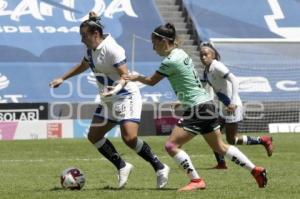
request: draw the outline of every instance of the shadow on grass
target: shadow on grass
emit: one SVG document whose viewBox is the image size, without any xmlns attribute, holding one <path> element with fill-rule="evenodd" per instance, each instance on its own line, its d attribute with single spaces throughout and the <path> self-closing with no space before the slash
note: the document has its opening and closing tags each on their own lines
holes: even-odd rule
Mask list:
<svg viewBox="0 0 300 199">
<path fill-rule="evenodd" d="M 122 188 L 122 189 L 115 187 L 110 186 L 106 186 L 102 188 L 84 188 L 81 190 L 71 190 L 65 189 L 61 187 L 55 187 L 49 190 L 52 191 L 87 191 L 94 190 L 111 191 L 139 191 L 143 190 L 154 191 L 171 191 L 178 190 L 175 188 L 165 188 L 163 189 L 149 188 L 135 187 L 137 188 L 130 187 Z"/>
<path fill-rule="evenodd" d="M 229 168 L 225 169 L 218 169 L 214 167 L 216 166 L 212 166 L 210 167 L 197 167 L 194 169 L 199 170 L 210 170 L 223 171 L 227 171 L 228 169 Z"/>
<path fill-rule="evenodd" d="M 159 191 L 163 191 L 178 190 L 175 188 L 168 188 L 160 189 L 154 188 L 150 188 L 134 187 L 128 187 L 120 189 L 120 188 L 108 186 L 106 186 L 102 188 L 98 188 L 97 190 L 114 190 L 118 191 L 127 190 L 152 190 Z"/>
</svg>

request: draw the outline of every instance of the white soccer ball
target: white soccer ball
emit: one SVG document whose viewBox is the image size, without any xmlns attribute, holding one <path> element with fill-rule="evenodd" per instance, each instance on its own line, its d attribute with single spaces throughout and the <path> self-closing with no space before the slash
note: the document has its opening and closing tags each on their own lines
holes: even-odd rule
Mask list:
<svg viewBox="0 0 300 199">
<path fill-rule="evenodd" d="M 70 167 L 70 168 L 65 169 L 62 173 L 60 177 L 62 187 L 65 189 L 74 190 L 78 190 L 82 189 L 85 183 L 85 177 L 83 173 L 80 169 L 74 167 Z"/>
</svg>

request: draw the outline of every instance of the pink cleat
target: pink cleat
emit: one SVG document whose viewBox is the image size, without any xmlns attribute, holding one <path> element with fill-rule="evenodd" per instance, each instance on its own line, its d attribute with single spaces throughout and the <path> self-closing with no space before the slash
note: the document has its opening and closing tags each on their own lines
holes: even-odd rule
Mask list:
<svg viewBox="0 0 300 199">
<path fill-rule="evenodd" d="M 272 156 L 273 151 L 272 138 L 273 137 L 265 136 L 261 136 L 261 142 L 262 144 L 265 148 L 269 157 Z"/>
<path fill-rule="evenodd" d="M 259 187 L 259 188 L 263 188 L 266 187 L 267 183 L 267 173 L 265 169 L 261 167 L 255 167 L 251 172 L 251 173 L 255 179 Z"/>
<path fill-rule="evenodd" d="M 183 187 L 178 190 L 180 192 L 191 191 L 202 190 L 206 188 L 206 187 L 205 183 L 203 179 L 193 179 L 195 180 L 191 180 L 189 184 Z"/>
</svg>

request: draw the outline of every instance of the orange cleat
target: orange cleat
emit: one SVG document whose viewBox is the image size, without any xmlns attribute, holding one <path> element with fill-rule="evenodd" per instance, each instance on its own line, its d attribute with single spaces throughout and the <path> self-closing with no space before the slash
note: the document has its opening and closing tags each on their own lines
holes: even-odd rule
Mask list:
<svg viewBox="0 0 300 199">
<path fill-rule="evenodd" d="M 223 163 L 218 163 L 215 167 L 214 165 L 213 169 L 228 169 L 225 162 Z"/>
<path fill-rule="evenodd" d="M 265 136 L 261 136 L 261 142 L 262 144 L 265 148 L 269 157 L 272 156 L 273 151 L 272 138 L 273 137 Z"/>
<path fill-rule="evenodd" d="M 263 188 L 266 187 L 267 183 L 267 173 L 265 169 L 261 167 L 255 167 L 251 172 L 251 173 L 255 179 L 257 183 L 259 188 Z"/>
<path fill-rule="evenodd" d="M 202 190 L 206 188 L 206 187 L 205 183 L 203 179 L 193 179 L 195 180 L 191 180 L 189 184 L 183 187 L 178 190 L 180 192 L 191 191 Z"/>
</svg>

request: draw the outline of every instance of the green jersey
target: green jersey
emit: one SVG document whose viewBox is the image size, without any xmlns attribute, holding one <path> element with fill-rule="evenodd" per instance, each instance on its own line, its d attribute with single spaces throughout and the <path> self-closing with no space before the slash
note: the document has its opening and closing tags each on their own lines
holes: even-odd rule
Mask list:
<svg viewBox="0 0 300 199">
<path fill-rule="evenodd" d="M 192 60 L 187 53 L 181 49 L 175 48 L 171 52 L 168 56 L 164 58 L 162 62 L 160 67 L 157 72 L 167 77 L 179 101 L 183 104 L 185 108 L 194 106 L 198 104 L 213 100 L 203 87 L 201 83 L 197 72 L 194 67 Z"/>
</svg>

